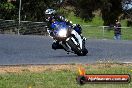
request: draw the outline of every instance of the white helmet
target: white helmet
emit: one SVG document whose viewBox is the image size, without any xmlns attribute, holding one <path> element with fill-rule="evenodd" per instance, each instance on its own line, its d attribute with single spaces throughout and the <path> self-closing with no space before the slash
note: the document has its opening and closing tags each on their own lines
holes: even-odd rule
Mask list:
<svg viewBox="0 0 132 88">
<path fill-rule="evenodd" d="M 45 14 L 49 15 L 57 13 L 56 12 L 56 11 L 52 9 L 47 9 L 45 12 Z"/>
</svg>

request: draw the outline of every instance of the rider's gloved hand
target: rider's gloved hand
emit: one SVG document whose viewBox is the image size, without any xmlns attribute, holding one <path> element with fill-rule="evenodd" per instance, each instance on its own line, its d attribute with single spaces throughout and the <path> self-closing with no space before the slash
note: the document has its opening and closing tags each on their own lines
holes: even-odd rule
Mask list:
<svg viewBox="0 0 132 88">
<path fill-rule="evenodd" d="M 50 36 L 54 37 L 55 36 L 53 32 L 50 32 Z"/>
<path fill-rule="evenodd" d="M 51 37 L 54 37 L 55 36 L 53 32 L 54 31 L 48 30 L 47 31 Z"/>
</svg>

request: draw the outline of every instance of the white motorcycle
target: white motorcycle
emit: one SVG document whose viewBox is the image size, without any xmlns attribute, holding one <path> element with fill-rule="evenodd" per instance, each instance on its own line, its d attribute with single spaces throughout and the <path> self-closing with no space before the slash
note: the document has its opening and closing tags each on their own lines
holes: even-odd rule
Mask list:
<svg viewBox="0 0 132 88">
<path fill-rule="evenodd" d="M 77 54 L 79 56 L 85 56 L 88 52 L 88 51 L 85 46 L 85 39 L 82 39 L 80 35 L 73 29 L 71 27 L 67 26 L 65 22 L 59 22 L 56 24 L 54 24 L 55 28 L 54 27 L 55 31 L 54 29 L 53 34 L 55 35 L 54 40 L 59 41 L 59 43 L 63 46 L 64 50 L 68 52 L 69 54 L 69 52 Z M 48 32 L 49 34 L 49 31 Z"/>
</svg>

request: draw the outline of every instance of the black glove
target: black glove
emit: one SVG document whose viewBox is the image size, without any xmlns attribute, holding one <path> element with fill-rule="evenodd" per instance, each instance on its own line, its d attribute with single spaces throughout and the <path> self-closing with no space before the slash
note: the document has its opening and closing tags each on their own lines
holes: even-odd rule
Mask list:
<svg viewBox="0 0 132 88">
<path fill-rule="evenodd" d="M 55 36 L 53 32 L 50 32 L 50 36 L 54 37 Z"/>
</svg>

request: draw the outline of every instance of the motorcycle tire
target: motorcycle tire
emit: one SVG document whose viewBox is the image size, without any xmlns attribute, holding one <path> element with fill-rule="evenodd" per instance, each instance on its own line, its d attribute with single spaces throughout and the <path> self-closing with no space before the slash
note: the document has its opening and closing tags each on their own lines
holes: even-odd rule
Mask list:
<svg viewBox="0 0 132 88">
<path fill-rule="evenodd" d="M 88 51 L 85 47 L 83 50 L 79 50 L 78 48 L 70 38 L 67 42 L 71 48 L 75 53 L 76 54 L 79 56 L 85 56 L 88 52 Z"/>
</svg>

